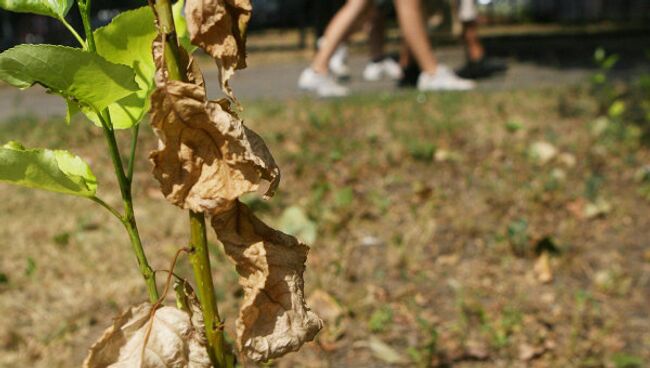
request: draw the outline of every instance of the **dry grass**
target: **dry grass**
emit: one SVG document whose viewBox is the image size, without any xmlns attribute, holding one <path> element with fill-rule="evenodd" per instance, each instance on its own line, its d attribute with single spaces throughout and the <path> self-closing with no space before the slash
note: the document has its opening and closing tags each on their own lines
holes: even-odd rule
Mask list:
<svg viewBox="0 0 650 368">
<path fill-rule="evenodd" d="M 283 171 L 282 191 L 270 202 L 248 199 L 264 219 L 276 224 L 287 206 L 297 205 L 318 228 L 306 275 L 307 295 L 321 289 L 338 303 L 316 302 L 314 309 L 340 311 L 338 318 L 329 321 L 317 341 L 275 363 L 280 366 L 336 367 L 417 366 L 504 367 L 623 366 L 624 360 L 650 362 L 650 320 L 646 305 L 650 296 L 649 217 L 650 203 L 638 193 L 644 184 L 634 179 L 637 170 L 650 162 L 650 151 L 639 143 L 638 128 L 621 128 L 622 134 L 593 133 L 594 102 L 578 88 L 513 92 L 355 97 L 340 101 L 257 102 L 248 104 L 243 116 L 267 141 Z M 89 201 L 1 185 L 0 271 L 7 279 L 0 284 L 0 367 L 68 367 L 80 365 L 88 346 L 118 311 L 147 298 L 124 232 L 113 218 Z M 136 209 L 147 253 L 154 268 L 167 269 L 176 249 L 187 242 L 187 215 L 163 202 L 149 173 L 146 152 L 156 144 L 148 126 L 143 133 L 136 178 Z M 100 195 L 117 207 L 119 200 L 100 132 L 80 121 L 67 128 L 57 119 L 42 122 L 19 118 L 0 126 L 0 138 L 21 140 L 26 146 L 67 147 L 89 160 L 100 181 Z M 220 304 L 231 337 L 240 290 L 232 267 L 222 256 L 211 233 Z M 554 280 L 544 283 L 533 269 L 537 260 L 534 247 L 547 237 L 558 250 L 549 263 Z M 537 141 L 550 142 L 559 153 L 546 164 L 536 163 L 529 149 Z M 609 203 L 611 210 L 596 217 L 585 216 L 584 208 L 599 201 Z M 182 261 L 178 271 L 189 277 L 190 267 Z M 378 339 L 391 346 L 393 351 L 382 351 Z"/>
</svg>

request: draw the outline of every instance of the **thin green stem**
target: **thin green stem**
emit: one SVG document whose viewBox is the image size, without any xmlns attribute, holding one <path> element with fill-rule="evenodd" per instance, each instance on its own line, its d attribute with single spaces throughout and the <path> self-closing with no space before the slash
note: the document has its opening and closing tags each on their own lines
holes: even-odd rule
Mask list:
<svg viewBox="0 0 650 368">
<path fill-rule="evenodd" d="M 187 78 L 180 64 L 180 57 L 178 41 L 175 28 L 170 0 L 156 0 L 153 6 L 157 16 L 159 29 L 165 39 L 164 55 L 166 68 L 170 79 L 175 80 L 187 81 Z"/>
<path fill-rule="evenodd" d="M 96 50 L 94 38 L 90 22 L 90 18 L 91 0 L 77 0 L 77 4 L 79 8 L 86 37 L 87 50 L 91 52 L 95 52 Z"/>
<path fill-rule="evenodd" d="M 145 280 L 151 302 L 154 303 L 158 300 L 158 294 L 154 272 L 150 266 L 146 257 L 139 234 L 133 208 L 132 194 L 129 182 L 124 172 L 123 165 L 113 130 L 110 121 L 106 121 L 106 114 L 98 114 L 101 122 L 116 176 L 118 181 L 125 211 L 122 221 L 129 235 L 130 240 L 138 262 L 139 269 Z"/>
<path fill-rule="evenodd" d="M 159 298 L 158 290 L 156 284 L 155 273 L 148 263 L 146 255 L 144 251 L 134 214 L 132 203 L 133 202 L 124 200 L 125 208 L 125 217 L 123 224 L 129 235 L 131 243 L 137 259 L 140 272 L 144 278 L 151 303 L 155 303 Z"/>
<path fill-rule="evenodd" d="M 128 182 L 130 187 L 132 187 L 134 169 L 137 146 L 138 141 L 139 129 L 140 124 L 136 124 L 132 129 L 130 156 L 128 164 L 127 175 Z"/>
<path fill-rule="evenodd" d="M 145 281 L 151 303 L 156 303 L 159 298 L 158 290 L 156 286 L 155 273 L 149 264 L 143 248 L 137 225 L 135 218 L 130 181 L 125 174 L 124 168 L 115 135 L 109 111 L 106 108 L 103 112 L 95 111 L 101 122 L 104 134 L 106 140 L 123 201 L 124 213 L 121 217 L 121 221 L 125 228 L 129 236 L 132 247 L 137 259 L 139 269 Z M 89 52 L 96 53 L 94 38 L 90 22 L 90 8 L 91 0 L 78 0 L 78 4 L 81 14 L 82 20 L 87 41 L 87 48 Z"/>
<path fill-rule="evenodd" d="M 208 353 L 214 366 L 219 367 L 226 367 L 226 356 L 224 353 L 224 340 L 223 327 L 218 310 L 214 286 L 212 278 L 207 241 L 204 214 L 190 211 L 190 223 L 191 235 L 189 259 L 193 269 L 198 291 L 198 295 L 202 308 L 205 325 L 206 335 L 208 342 Z"/>
<path fill-rule="evenodd" d="M 88 48 L 86 43 L 76 30 L 68 23 L 64 17 L 59 18 L 59 19 L 62 23 L 72 34 L 84 49 Z"/>
<path fill-rule="evenodd" d="M 90 197 L 91 200 L 108 210 L 115 217 L 122 222 L 124 221 L 122 214 L 121 214 L 114 208 L 101 199 L 95 196 L 94 197 Z"/>
</svg>

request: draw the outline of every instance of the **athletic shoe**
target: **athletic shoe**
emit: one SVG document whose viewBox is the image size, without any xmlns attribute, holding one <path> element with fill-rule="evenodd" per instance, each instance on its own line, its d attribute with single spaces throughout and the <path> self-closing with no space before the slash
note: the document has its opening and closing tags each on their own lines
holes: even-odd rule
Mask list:
<svg viewBox="0 0 650 368">
<path fill-rule="evenodd" d="M 388 57 L 376 62 L 372 62 L 368 63 L 364 69 L 363 74 L 363 78 L 367 81 L 378 81 L 386 77 L 387 78 L 393 80 L 398 80 L 402 77 L 403 73 L 401 68 L 397 62 L 391 58 Z"/>
<path fill-rule="evenodd" d="M 350 70 L 347 62 L 348 58 L 348 48 L 345 44 L 341 44 L 335 51 L 330 59 L 329 66 L 330 72 L 335 76 L 340 79 L 350 79 Z"/>
<path fill-rule="evenodd" d="M 346 96 L 350 93 L 347 88 L 337 83 L 335 79 L 328 75 L 321 74 L 316 72 L 311 68 L 306 68 L 301 74 L 298 83 L 299 88 L 314 92 L 321 97 L 341 97 Z"/>
<path fill-rule="evenodd" d="M 421 70 L 416 62 L 412 61 L 402 70 L 403 77 L 398 81 L 398 88 L 415 88 L 417 85 L 417 83 Z"/>
<path fill-rule="evenodd" d="M 328 66 L 330 71 L 336 78 L 343 79 L 350 79 L 350 70 L 348 64 L 348 48 L 345 43 L 341 43 L 337 48 L 334 53 L 330 59 Z M 319 49 L 323 39 L 322 36 L 317 42 L 317 46 Z"/>
<path fill-rule="evenodd" d="M 438 65 L 435 74 L 430 74 L 424 72 L 420 73 L 417 84 L 418 90 L 423 91 L 450 90 L 472 90 L 475 86 L 475 82 L 465 79 L 459 77 L 455 74 L 445 65 Z"/>
<path fill-rule="evenodd" d="M 457 75 L 466 79 L 479 79 L 488 77 L 498 73 L 505 72 L 508 68 L 507 64 L 503 61 L 491 58 L 484 57 L 477 61 L 468 61 L 462 68 L 457 71 Z"/>
</svg>

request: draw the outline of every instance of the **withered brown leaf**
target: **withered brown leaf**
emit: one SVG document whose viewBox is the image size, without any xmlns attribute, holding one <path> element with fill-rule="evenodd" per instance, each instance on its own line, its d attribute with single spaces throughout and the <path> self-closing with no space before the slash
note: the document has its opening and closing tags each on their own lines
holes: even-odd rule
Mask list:
<svg viewBox="0 0 650 368">
<path fill-rule="evenodd" d="M 157 88 L 152 95 L 152 125 L 159 138 L 159 149 L 150 155 L 154 165 L 154 175 L 161 184 L 163 193 L 167 199 L 178 206 L 212 216 L 212 224 L 227 254 L 235 263 L 245 295 L 237 323 L 237 339 L 240 350 L 253 361 L 265 361 L 299 349 L 304 342 L 312 340 L 322 326 L 321 320 L 305 306 L 303 278 L 308 247 L 294 238 L 269 227 L 256 218 L 249 209 L 237 200 L 244 193 L 260 189 L 264 181 L 268 182 L 266 197 L 273 195 L 279 181 L 279 170 L 262 139 L 246 127 L 231 109 L 228 100 L 208 101 L 200 72 L 191 60 L 187 60 L 187 82 L 168 80 L 162 60 L 162 42 L 156 40 L 153 52 L 158 64 Z M 193 5 L 208 13 L 225 6 L 227 15 L 235 7 L 243 8 L 250 7 L 249 1 L 228 0 L 207 3 L 193 1 Z M 235 55 L 243 61 L 244 54 L 222 54 L 222 49 L 216 56 L 218 63 L 231 65 L 231 72 L 242 65 L 232 59 Z M 194 17 L 199 24 L 205 20 Z"/>
<path fill-rule="evenodd" d="M 208 101 L 200 72 L 196 70 L 188 72 L 189 83 L 179 81 L 165 80 L 165 76 L 159 73 L 158 86 L 151 97 L 151 123 L 159 139 L 159 148 L 151 153 L 150 157 L 154 164 L 154 175 L 161 185 L 162 192 L 169 201 L 182 208 L 212 214 L 227 210 L 240 195 L 257 190 L 262 186 L 267 185 L 265 196 L 272 196 L 279 182 L 280 172 L 262 138 L 248 128 L 230 109 L 228 100 Z M 154 43 L 154 57 L 162 55 L 160 44 Z M 194 67 L 191 61 L 190 69 Z"/>
<path fill-rule="evenodd" d="M 133 367 L 148 368 L 207 368 L 212 367 L 206 348 L 203 322 L 201 313 L 195 313 L 191 316 L 186 312 L 176 308 L 167 306 L 157 309 L 151 322 L 151 304 L 144 303 L 132 307 L 114 320 L 113 325 L 105 331 L 102 337 L 91 347 L 88 355 L 83 364 L 83 368 L 129 368 Z"/>
<path fill-rule="evenodd" d="M 246 51 L 245 47 L 247 26 L 251 16 L 252 7 L 250 0 L 187 0 L 185 6 L 186 19 L 191 42 L 203 49 L 214 58 L 219 68 L 219 78 L 222 90 L 230 97 L 234 98 L 227 82 L 233 75 L 235 70 L 246 68 Z"/>
<path fill-rule="evenodd" d="M 293 237 L 271 228 L 258 219 L 247 206 L 237 201 L 231 210 L 212 217 L 212 224 L 219 240 L 223 243 L 225 252 L 234 262 L 240 277 L 239 281 L 244 290 L 245 295 L 237 322 L 237 341 L 239 349 L 250 359 L 258 362 L 281 356 L 289 352 L 298 350 L 302 344 L 313 339 L 322 327 L 322 321 L 305 305 L 303 273 L 309 248 Z"/>
</svg>

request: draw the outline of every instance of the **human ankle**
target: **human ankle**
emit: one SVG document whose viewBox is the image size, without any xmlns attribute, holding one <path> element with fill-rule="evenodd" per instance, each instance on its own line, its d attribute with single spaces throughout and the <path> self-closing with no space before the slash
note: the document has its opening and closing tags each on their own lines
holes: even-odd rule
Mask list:
<svg viewBox="0 0 650 368">
<path fill-rule="evenodd" d="M 386 56 L 382 54 L 380 55 L 375 55 L 371 58 L 371 62 L 374 63 L 378 63 L 386 59 Z"/>
<path fill-rule="evenodd" d="M 329 72 L 329 71 L 328 67 L 325 67 L 312 65 L 311 68 L 315 73 L 323 75 L 327 75 Z"/>
<path fill-rule="evenodd" d="M 433 65 L 426 68 L 422 68 L 422 73 L 428 74 L 431 75 L 435 75 L 438 70 L 438 65 L 436 64 Z"/>
<path fill-rule="evenodd" d="M 484 58 L 485 54 L 485 53 L 482 47 L 476 46 L 472 46 L 474 47 L 470 47 L 467 54 L 467 58 L 469 62 L 476 62 L 480 61 Z"/>
</svg>

